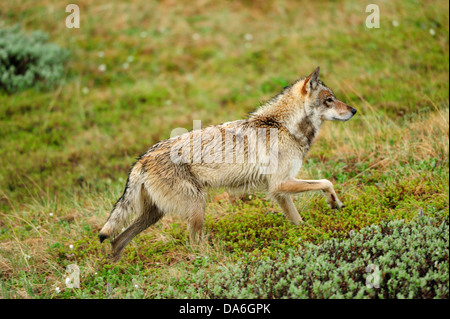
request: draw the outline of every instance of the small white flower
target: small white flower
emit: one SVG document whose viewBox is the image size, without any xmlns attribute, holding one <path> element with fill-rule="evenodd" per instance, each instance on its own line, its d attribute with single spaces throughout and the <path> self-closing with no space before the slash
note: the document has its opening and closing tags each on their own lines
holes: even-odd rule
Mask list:
<svg viewBox="0 0 450 319">
<path fill-rule="evenodd" d="M 26 255 L 25 256 L 24 255 L 25 259 L 29 259 L 32 257 L 29 255 L 24 254 Z"/>
<path fill-rule="evenodd" d="M 136 283 L 134 286 L 136 289 L 139 288 L 139 287 Z"/>
<path fill-rule="evenodd" d="M 147 32 L 143 31 L 140 33 L 140 37 L 143 38 L 145 38 L 147 36 Z"/>
<path fill-rule="evenodd" d="M 192 36 L 192 38 L 195 42 L 196 41 L 200 39 L 200 35 L 198 33 L 194 33 Z"/>
<path fill-rule="evenodd" d="M 247 33 L 244 35 L 244 39 L 247 41 L 252 41 L 253 39 L 253 35 L 248 33 Z"/>
<path fill-rule="evenodd" d="M 124 69 L 128 69 L 129 68 L 129 64 L 130 63 L 127 62 L 123 63 L 122 68 Z"/>
<path fill-rule="evenodd" d="M 70 247 L 68 248 L 73 249 L 74 246 L 72 244 L 68 246 Z"/>
<path fill-rule="evenodd" d="M 49 216 L 53 216 L 53 213 L 49 213 Z"/>
<path fill-rule="evenodd" d="M 392 24 L 394 27 L 398 27 L 399 26 L 399 22 L 397 20 L 393 20 L 392 23 Z"/>
<path fill-rule="evenodd" d="M 38 225 L 37 227 L 36 225 L 36 229 L 40 229 L 42 227 Z"/>
<path fill-rule="evenodd" d="M 59 287 L 56 287 L 55 289 L 56 293 L 60 293 L 61 291 Z"/>
<path fill-rule="evenodd" d="M 436 33 L 434 29 L 433 28 L 429 29 L 429 31 L 430 35 L 434 36 Z"/>
<path fill-rule="evenodd" d="M 99 50 L 98 55 L 99 58 L 103 58 L 104 56 L 104 51 L 100 51 Z"/>
<path fill-rule="evenodd" d="M 89 93 L 89 89 L 87 87 L 83 87 L 82 92 L 85 96 L 87 94 Z"/>
<path fill-rule="evenodd" d="M 129 63 L 134 61 L 134 57 L 132 56 L 128 56 L 127 59 L 128 64 Z"/>
<path fill-rule="evenodd" d="M 104 64 L 102 64 L 98 67 L 99 71 L 104 72 L 106 71 L 106 65 Z"/>
</svg>

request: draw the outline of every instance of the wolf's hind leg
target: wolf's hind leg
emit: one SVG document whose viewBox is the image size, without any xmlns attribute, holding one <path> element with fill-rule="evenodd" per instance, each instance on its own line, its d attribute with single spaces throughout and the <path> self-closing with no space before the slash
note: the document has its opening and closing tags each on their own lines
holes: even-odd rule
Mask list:
<svg viewBox="0 0 450 319">
<path fill-rule="evenodd" d="M 199 203 L 201 202 L 190 205 L 188 217 L 188 225 L 190 233 L 190 241 L 191 245 L 201 242 L 202 238 L 202 232 L 204 220 L 205 207 L 205 203 Z"/>
<path fill-rule="evenodd" d="M 120 260 L 123 251 L 126 246 L 134 237 L 147 228 L 158 221 L 163 217 L 163 213 L 160 211 L 156 205 L 152 205 L 152 206 L 148 208 L 138 217 L 121 233 L 113 240 L 111 241 L 112 249 L 112 253 L 111 258 L 114 263 Z"/>
</svg>

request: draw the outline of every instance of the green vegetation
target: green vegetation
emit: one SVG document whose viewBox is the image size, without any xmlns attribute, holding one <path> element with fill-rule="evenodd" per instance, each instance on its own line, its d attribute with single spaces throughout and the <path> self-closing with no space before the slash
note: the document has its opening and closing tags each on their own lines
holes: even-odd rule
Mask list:
<svg viewBox="0 0 450 319">
<path fill-rule="evenodd" d="M 436 220 L 422 217 L 413 223 L 407 224 L 403 221 L 384 222 L 379 226 L 372 225 L 344 240 L 331 239 L 318 246 L 308 243 L 295 251 L 290 250 L 288 256 L 280 252 L 273 258 L 239 261 L 234 264 L 219 267 L 219 271 L 211 275 L 201 269 L 191 277 L 189 281 L 182 284 L 175 280 L 160 296 L 166 298 L 256 298 L 390 298 L 449 298 L 448 284 L 449 262 L 448 238 L 449 228 L 448 220 L 434 226 Z M 367 264 L 368 259 L 372 264 Z"/>
<path fill-rule="evenodd" d="M 48 39 L 48 35 L 42 32 L 36 31 L 27 36 L 21 33 L 17 24 L 14 28 L 0 29 L 0 89 L 5 91 L 11 93 L 33 87 L 50 87 L 61 80 L 64 74 L 64 64 L 68 58 L 68 52 L 53 44 L 47 43 Z"/>
<path fill-rule="evenodd" d="M 49 90 L 34 90 L 47 81 L 20 92 L 0 92 L 0 296 L 4 298 L 240 298 L 449 298 L 448 230 L 449 124 L 449 56 L 448 3 L 442 1 L 420 2 L 376 1 L 381 13 L 380 29 L 365 28 L 365 4 L 355 1 L 330 2 L 262 1 L 205 2 L 206 8 L 194 3 L 157 3 L 135 0 L 123 4 L 109 1 L 80 6 L 80 29 L 65 28 L 65 3 L 26 0 L 19 3 L 3 3 L 0 9 L 0 35 L 19 22 L 25 35 L 40 30 L 49 35 L 48 41 L 71 53 L 61 81 L 54 81 Z M 346 123 L 325 123 L 298 176 L 303 179 L 329 178 L 346 207 L 340 211 L 330 211 L 320 193 L 310 193 L 293 196 L 305 223 L 293 227 L 265 194 L 251 194 L 237 198 L 218 190 L 209 191 L 203 243 L 198 247 L 190 247 L 185 221 L 169 215 L 134 239 L 117 265 L 107 261 L 108 245 L 98 243 L 97 234 L 124 187 L 130 164 L 152 144 L 169 136 L 175 127 L 192 128 L 192 120 L 202 120 L 202 127 L 241 118 L 300 76 L 307 75 L 320 64 L 322 80 L 333 89 L 337 97 L 358 109 L 356 116 Z M 80 268 L 80 289 L 70 289 L 65 286 L 66 266 L 73 264 Z M 380 288 L 366 288 L 369 264 L 377 265 L 381 273 Z M 62 52 L 52 62 L 64 61 Z"/>
</svg>

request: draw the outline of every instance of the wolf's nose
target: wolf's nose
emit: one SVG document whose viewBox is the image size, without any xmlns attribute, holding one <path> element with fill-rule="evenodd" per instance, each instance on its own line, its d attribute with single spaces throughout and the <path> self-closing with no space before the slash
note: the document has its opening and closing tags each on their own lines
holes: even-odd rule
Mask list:
<svg viewBox="0 0 450 319">
<path fill-rule="evenodd" d="M 351 111 L 353 115 L 357 113 L 357 110 L 355 108 L 351 108 Z"/>
</svg>

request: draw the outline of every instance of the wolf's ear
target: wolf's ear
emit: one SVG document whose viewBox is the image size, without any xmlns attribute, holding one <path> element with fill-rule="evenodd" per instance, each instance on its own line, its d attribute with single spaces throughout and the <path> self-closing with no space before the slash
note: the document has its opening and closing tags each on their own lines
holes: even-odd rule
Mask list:
<svg viewBox="0 0 450 319">
<path fill-rule="evenodd" d="M 302 94 L 305 95 L 309 92 L 310 92 L 316 89 L 318 85 L 318 82 L 320 67 L 317 67 L 305 80 L 301 90 Z"/>
</svg>

